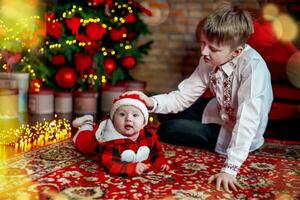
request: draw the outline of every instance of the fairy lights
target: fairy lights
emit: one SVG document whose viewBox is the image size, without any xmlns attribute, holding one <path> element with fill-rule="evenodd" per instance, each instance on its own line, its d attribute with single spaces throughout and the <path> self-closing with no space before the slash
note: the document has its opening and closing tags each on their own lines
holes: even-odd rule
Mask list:
<svg viewBox="0 0 300 200">
<path fill-rule="evenodd" d="M 86 46 L 86 43 L 84 42 L 80 42 L 79 41 L 78 46 L 82 47 Z"/>
<path fill-rule="evenodd" d="M 75 5 L 73 5 L 71 10 L 68 10 L 62 13 L 62 18 L 67 18 L 74 15 L 78 10 L 79 12 L 82 11 L 82 8 L 80 7 L 79 6 L 77 10 L 76 8 L 78 7 Z"/>
<path fill-rule="evenodd" d="M 80 20 L 83 26 L 85 26 L 89 24 L 90 23 L 98 23 L 102 20 L 99 18 L 91 18 L 87 19 L 82 19 Z M 107 26 L 108 25 L 102 24 L 102 25 L 105 29 Z"/>
<path fill-rule="evenodd" d="M 152 123 L 154 122 L 154 119 L 151 115 L 149 118 L 149 122 Z"/>
<path fill-rule="evenodd" d="M 113 49 L 107 49 L 104 47 L 101 48 L 102 53 L 104 56 L 108 56 L 110 54 L 111 55 L 115 55 L 116 53 L 117 52 Z"/>
<path fill-rule="evenodd" d="M 67 139 L 71 137 L 71 126 L 68 120 L 64 119 L 59 119 L 55 118 L 54 120 L 50 121 L 45 121 L 45 118 L 43 122 L 36 122 L 36 124 L 31 126 L 29 125 L 23 125 L 17 129 L 1 130 L 0 133 L 0 145 L 5 145 L 14 146 L 15 150 L 24 152 L 32 149 L 33 148 L 39 147 L 58 142 Z"/>
<path fill-rule="evenodd" d="M 7 64 L 5 64 L 1 67 L 6 71 L 7 69 Z"/>
<path fill-rule="evenodd" d="M 125 49 L 128 50 L 132 48 L 132 46 L 130 45 L 125 45 Z"/>
<path fill-rule="evenodd" d="M 104 84 L 107 82 L 106 76 L 102 75 L 101 78 L 101 83 Z"/>
<path fill-rule="evenodd" d="M 126 21 L 124 18 L 120 17 L 119 20 L 121 23 L 125 23 Z"/>
</svg>

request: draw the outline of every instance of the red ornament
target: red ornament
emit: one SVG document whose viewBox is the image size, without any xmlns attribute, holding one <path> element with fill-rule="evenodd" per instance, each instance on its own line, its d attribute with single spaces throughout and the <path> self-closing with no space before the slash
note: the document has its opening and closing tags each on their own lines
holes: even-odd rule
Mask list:
<svg viewBox="0 0 300 200">
<path fill-rule="evenodd" d="M 99 50 L 100 46 L 101 45 L 97 42 L 93 41 L 88 37 L 83 34 L 78 34 L 77 40 L 81 41 L 79 42 L 83 42 L 87 43 L 84 47 L 84 48 L 89 54 L 93 55 Z"/>
<path fill-rule="evenodd" d="M 100 48 L 100 44 L 96 42 L 91 42 L 88 44 L 84 46 L 86 47 L 84 47 L 86 51 L 92 55 L 94 55 Z"/>
<path fill-rule="evenodd" d="M 47 34 L 48 34 L 53 37 L 56 38 L 62 37 L 61 36 L 63 33 L 62 27 L 62 23 L 58 22 L 49 21 L 47 20 L 46 26 Z"/>
<path fill-rule="evenodd" d="M 125 16 L 124 18 L 127 23 L 135 23 L 137 20 L 137 18 L 134 14 L 130 13 L 126 15 Z"/>
<path fill-rule="evenodd" d="M 116 61 L 112 58 L 107 57 L 107 58 L 104 59 L 103 63 L 105 72 L 109 75 L 110 75 L 114 72 L 112 71 L 115 71 L 117 67 L 116 65 Z"/>
<path fill-rule="evenodd" d="M 80 18 L 79 18 L 75 16 L 71 17 L 73 18 L 67 19 L 66 20 L 66 24 L 68 28 L 72 31 L 72 34 L 75 34 L 77 37 L 78 33 L 78 30 L 81 25 Z"/>
<path fill-rule="evenodd" d="M 45 16 L 44 14 L 46 21 L 50 21 L 54 19 L 55 17 L 55 13 L 53 12 L 47 12 L 46 14 L 45 12 Z"/>
<path fill-rule="evenodd" d="M 125 33 L 126 35 L 127 33 L 127 29 L 125 27 L 122 27 L 119 29 L 112 28 L 111 32 L 110 30 L 110 36 L 111 40 L 115 41 L 113 42 L 118 42 L 124 39 L 124 35 L 126 37 Z"/>
<path fill-rule="evenodd" d="M 81 42 L 85 42 L 86 43 L 91 41 L 86 35 L 82 34 L 78 34 L 78 36 L 79 37 L 75 38 Z"/>
<path fill-rule="evenodd" d="M 80 53 L 76 53 L 74 56 L 74 61 L 77 71 L 81 72 L 80 73 L 80 76 L 83 76 L 84 71 L 92 67 L 92 63 L 93 63 L 92 57 L 91 55 L 87 55 Z"/>
<path fill-rule="evenodd" d="M 62 55 L 54 55 L 51 60 L 51 63 L 56 66 L 63 65 L 65 64 L 65 57 Z"/>
<path fill-rule="evenodd" d="M 121 65 L 127 69 L 131 69 L 134 68 L 136 64 L 136 60 L 135 57 L 131 56 L 125 56 L 122 60 L 121 64 L 123 64 Z"/>
<path fill-rule="evenodd" d="M 7 68 L 7 72 L 11 72 L 13 70 L 13 66 L 20 61 L 22 56 L 21 57 L 21 53 L 18 52 L 14 54 L 12 52 L 4 50 L 2 53 L 2 57 L 3 57 L 7 65 L 6 68 Z"/>
<path fill-rule="evenodd" d="M 106 33 L 107 29 L 102 26 L 102 25 L 95 23 L 90 23 L 86 28 L 86 33 L 89 38 L 94 41 L 96 41 L 101 40 L 104 34 Z"/>
<path fill-rule="evenodd" d="M 98 71 L 94 68 L 90 68 L 89 70 L 89 74 L 95 75 L 97 72 Z"/>
<path fill-rule="evenodd" d="M 31 90 L 35 92 L 39 92 L 41 87 L 42 87 L 42 81 L 38 79 L 33 79 L 31 83 Z"/>
<path fill-rule="evenodd" d="M 71 88 L 75 85 L 77 78 L 77 76 L 75 70 L 70 67 L 61 67 L 57 72 L 55 76 L 55 80 L 57 85 L 63 88 L 67 88 L 67 89 Z"/>
</svg>

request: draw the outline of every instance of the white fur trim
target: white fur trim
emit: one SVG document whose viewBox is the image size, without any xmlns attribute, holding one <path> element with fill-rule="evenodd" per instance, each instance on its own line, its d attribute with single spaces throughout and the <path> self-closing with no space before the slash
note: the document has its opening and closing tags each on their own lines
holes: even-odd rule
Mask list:
<svg viewBox="0 0 300 200">
<path fill-rule="evenodd" d="M 113 119 L 113 116 L 117 109 L 121 106 L 129 105 L 137 107 L 139 109 L 140 109 L 144 116 L 145 120 L 145 126 L 148 123 L 149 113 L 147 108 L 145 104 L 139 100 L 131 98 L 122 98 L 124 99 L 117 100 L 112 106 L 110 113 L 110 118 Z"/>
<path fill-rule="evenodd" d="M 111 119 L 107 119 L 103 121 L 102 121 L 99 126 L 96 132 L 96 139 L 100 142 L 104 142 L 113 140 L 118 139 L 129 138 L 125 136 L 124 136 L 117 131 L 114 127 L 113 123 L 112 123 Z"/>
</svg>

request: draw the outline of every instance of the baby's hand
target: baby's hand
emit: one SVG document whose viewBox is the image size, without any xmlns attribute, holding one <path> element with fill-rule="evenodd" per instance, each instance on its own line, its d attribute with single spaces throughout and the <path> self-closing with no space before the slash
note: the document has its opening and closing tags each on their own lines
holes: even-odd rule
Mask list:
<svg viewBox="0 0 300 200">
<path fill-rule="evenodd" d="M 164 171 L 166 171 L 170 169 L 170 166 L 167 164 L 165 164 L 161 166 L 161 170 Z"/>
<path fill-rule="evenodd" d="M 149 169 L 150 165 L 148 164 L 141 163 L 137 163 L 136 168 L 136 172 L 139 176 L 140 175 L 145 171 L 148 169 Z"/>
</svg>

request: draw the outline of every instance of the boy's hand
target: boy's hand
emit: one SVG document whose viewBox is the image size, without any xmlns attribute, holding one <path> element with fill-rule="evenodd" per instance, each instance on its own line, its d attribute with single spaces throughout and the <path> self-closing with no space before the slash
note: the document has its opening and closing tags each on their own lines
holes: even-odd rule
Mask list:
<svg viewBox="0 0 300 200">
<path fill-rule="evenodd" d="M 212 183 L 214 180 L 216 183 L 216 188 L 219 192 L 222 186 L 226 192 L 231 193 L 233 189 L 236 193 L 237 192 L 237 188 L 243 189 L 243 187 L 239 184 L 234 176 L 230 174 L 223 172 L 216 174 L 211 176 L 208 180 L 208 184 Z"/>
<path fill-rule="evenodd" d="M 153 100 L 146 95 L 142 92 L 138 91 L 129 91 L 122 94 L 123 95 L 127 95 L 134 94 L 139 95 L 139 97 L 145 101 L 147 108 L 151 110 L 154 106 L 154 104 Z"/>
<path fill-rule="evenodd" d="M 136 168 L 136 172 L 139 176 L 140 175 L 145 171 L 148 169 L 149 169 L 150 165 L 148 164 L 141 163 L 137 163 Z"/>
</svg>

